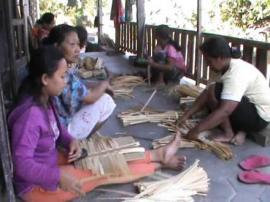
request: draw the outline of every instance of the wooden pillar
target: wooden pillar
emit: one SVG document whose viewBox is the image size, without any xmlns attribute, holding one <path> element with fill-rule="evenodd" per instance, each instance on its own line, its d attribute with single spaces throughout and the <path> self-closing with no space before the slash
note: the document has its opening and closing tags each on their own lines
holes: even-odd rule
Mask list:
<svg viewBox="0 0 270 202">
<path fill-rule="evenodd" d="M 202 13 L 201 6 L 201 0 L 197 0 L 197 25 L 196 42 L 196 58 L 195 62 L 196 76 L 196 84 L 200 84 L 199 83 L 201 79 L 201 53 L 199 49 L 199 47 L 202 41 L 201 24 L 201 11 Z"/>
<path fill-rule="evenodd" d="M 0 42 L 1 46 L 0 55 L 1 72 L 0 79 L 0 169 L 3 173 L 0 172 L 1 178 L 0 176 L 0 181 L 3 180 L 4 182 L 0 184 L 5 184 L 6 191 L 7 201 L 11 202 L 15 202 L 16 200 L 14 192 L 12 180 L 13 178 L 13 174 L 12 161 L 10 153 L 9 138 L 7 127 L 6 118 L 7 118 L 5 110 L 5 103 L 3 95 L 3 83 L 2 78 L 5 77 L 1 74 L 9 69 L 10 69 L 10 63 L 9 56 L 10 52 L 9 41 L 8 35 L 11 34 L 7 28 L 7 22 L 11 23 L 11 18 L 7 18 L 9 12 L 10 1 L 0 1 Z M 10 83 L 14 82 L 10 77 Z"/>
<path fill-rule="evenodd" d="M 101 38 L 103 31 L 102 29 L 103 25 L 103 17 L 102 4 L 102 0 L 97 0 L 98 2 L 97 1 L 98 9 L 97 13 L 98 19 L 98 23 L 99 21 L 98 26 L 98 44 L 101 44 Z"/>
<path fill-rule="evenodd" d="M 23 0 L 23 8 L 24 12 L 23 12 L 24 28 L 24 49 L 26 52 L 25 54 L 27 58 L 27 61 L 31 60 L 30 59 L 29 42 L 28 24 L 28 19 L 27 21 L 28 16 L 30 16 L 29 8 L 30 4 L 29 6 L 29 0 Z"/>
<path fill-rule="evenodd" d="M 140 56 L 141 58 L 143 57 L 144 49 L 144 38 L 145 20 L 145 1 L 143 0 L 138 0 L 136 1 L 137 5 L 137 55 L 138 59 Z"/>
</svg>

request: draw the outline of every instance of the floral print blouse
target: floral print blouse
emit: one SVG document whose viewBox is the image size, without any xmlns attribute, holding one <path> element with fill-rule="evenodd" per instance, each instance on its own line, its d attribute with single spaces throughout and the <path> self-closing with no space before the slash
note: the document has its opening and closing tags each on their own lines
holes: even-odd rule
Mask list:
<svg viewBox="0 0 270 202">
<path fill-rule="evenodd" d="M 70 67 L 67 73 L 67 85 L 59 96 L 55 97 L 55 102 L 57 110 L 59 114 L 61 123 L 65 125 L 66 126 L 68 125 L 73 115 L 80 110 L 83 104 L 83 99 L 89 94 L 89 90 L 78 76 L 76 67 Z"/>
</svg>

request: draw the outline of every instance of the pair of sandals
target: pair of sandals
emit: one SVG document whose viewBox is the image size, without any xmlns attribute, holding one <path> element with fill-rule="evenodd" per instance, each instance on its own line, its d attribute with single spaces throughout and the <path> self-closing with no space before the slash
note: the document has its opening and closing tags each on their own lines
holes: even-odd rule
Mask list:
<svg viewBox="0 0 270 202">
<path fill-rule="evenodd" d="M 245 170 L 238 175 L 238 179 L 242 182 L 249 184 L 270 184 L 270 173 L 264 173 L 257 170 L 255 169 L 262 167 L 270 166 L 270 157 L 261 155 L 253 155 L 251 156 L 239 163 L 239 166 L 244 170 Z"/>
</svg>

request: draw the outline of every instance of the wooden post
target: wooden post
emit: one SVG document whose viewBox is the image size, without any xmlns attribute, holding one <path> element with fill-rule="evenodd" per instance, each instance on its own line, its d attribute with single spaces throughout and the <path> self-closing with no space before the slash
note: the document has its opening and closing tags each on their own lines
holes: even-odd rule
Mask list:
<svg viewBox="0 0 270 202">
<path fill-rule="evenodd" d="M 28 61 L 30 60 L 29 43 L 29 39 L 28 26 L 27 17 L 30 16 L 29 9 L 29 4 L 28 0 L 23 0 L 23 17 L 22 15 L 24 22 L 24 49 L 26 52 L 25 54 L 27 58 L 27 62 Z"/>
<path fill-rule="evenodd" d="M 7 117 L 5 111 L 5 104 L 3 96 L 3 82 L 0 76 L 0 163 L 0 168 L 3 172 L 3 175 L 1 175 L 1 181 L 3 178 L 3 183 L 0 184 L 5 184 L 7 199 L 7 201 L 11 202 L 15 202 L 16 200 L 13 187 L 12 178 L 13 172 L 11 155 L 10 154 L 9 137 L 7 127 L 6 119 Z M 8 46 L 10 42 L 7 36 L 10 34 L 8 27 L 7 23 L 11 24 L 11 18 L 7 18 L 10 13 L 9 13 L 11 6 L 10 1 L 0 1 L 0 24 L 2 25 L 0 28 L 0 43 L 2 46 L 0 53 L 0 64 L 2 64 L 1 71 L 3 71 L 10 68 L 10 62 L 8 57 L 5 57 L 11 53 L 8 49 L 12 49 Z M 14 80 L 10 80 L 10 83 L 15 82 Z"/>
<path fill-rule="evenodd" d="M 143 0 L 137 0 L 137 28 L 137 58 L 141 57 L 142 59 L 144 52 L 144 37 L 145 19 L 145 1 Z"/>
<path fill-rule="evenodd" d="M 101 44 L 101 38 L 103 31 L 102 29 L 103 25 L 103 17 L 102 4 L 102 0 L 97 0 L 98 2 L 98 13 L 97 11 L 98 19 L 98 23 L 99 21 L 98 28 L 98 44 Z"/>
<path fill-rule="evenodd" d="M 196 78 L 196 84 L 199 84 L 201 79 L 201 54 L 199 48 L 200 45 L 202 41 L 201 38 L 201 15 L 201 0 L 197 0 L 197 25 L 196 42 L 196 58 L 195 62 Z"/>
</svg>

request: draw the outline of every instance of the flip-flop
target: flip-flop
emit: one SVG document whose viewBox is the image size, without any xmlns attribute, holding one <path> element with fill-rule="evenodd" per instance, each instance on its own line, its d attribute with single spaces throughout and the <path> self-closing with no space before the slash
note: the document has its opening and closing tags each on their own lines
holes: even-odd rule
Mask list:
<svg viewBox="0 0 270 202">
<path fill-rule="evenodd" d="M 241 182 L 249 184 L 270 184 L 270 174 L 262 173 L 258 171 L 245 171 L 241 172 L 238 176 L 238 178 Z"/>
<path fill-rule="evenodd" d="M 258 155 L 253 155 L 251 156 L 239 163 L 239 165 L 242 169 L 247 170 L 252 170 L 260 167 L 269 166 L 270 164 L 270 157 L 266 156 Z"/>
</svg>

